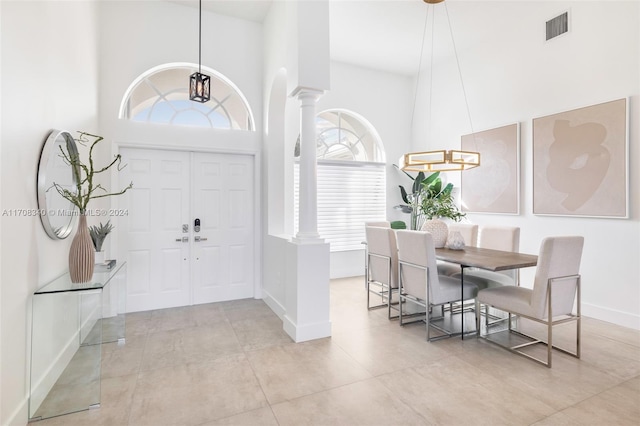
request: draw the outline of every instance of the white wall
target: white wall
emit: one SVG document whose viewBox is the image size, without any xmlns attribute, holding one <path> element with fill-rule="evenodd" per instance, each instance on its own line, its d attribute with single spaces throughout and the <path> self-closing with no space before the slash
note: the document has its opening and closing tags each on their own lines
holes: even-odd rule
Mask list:
<svg viewBox="0 0 640 426">
<path fill-rule="evenodd" d="M 382 141 L 387 163 L 386 169 L 387 179 L 386 193 L 387 199 L 387 211 L 386 216 L 388 220 L 403 220 L 408 223 L 410 218 L 392 207 L 402 203 L 398 184 L 406 186 L 412 183 L 408 178 L 394 167 L 401 155 L 409 149 L 411 137 L 410 129 L 413 94 L 413 81 L 410 77 L 378 71 L 338 62 L 331 62 L 331 88 L 318 102 L 317 111 L 338 108 L 350 110 L 368 120 L 378 133 Z M 362 275 L 364 270 L 364 250 L 331 252 L 331 278 Z"/>
<path fill-rule="evenodd" d="M 23 2 L 1 1 L 0 5 L 2 33 L 2 131 L 0 145 L 2 162 L 1 195 L 3 209 L 36 209 L 36 174 L 41 147 L 51 128 L 95 131 L 97 123 L 97 28 L 94 4 L 82 2 Z M 52 241 L 45 233 L 38 217 L 21 217 L 1 216 L 0 222 L 2 230 L 0 298 L 2 303 L 1 314 L 1 411 L 0 424 L 25 424 L 27 419 L 28 374 L 30 348 L 31 298 L 35 290 L 67 269 L 67 256 L 70 240 Z"/>
<path fill-rule="evenodd" d="M 521 215 L 514 216 L 469 214 L 468 219 L 479 224 L 503 224 L 521 227 L 521 252 L 536 253 L 544 236 L 574 234 L 585 235 L 585 244 L 581 271 L 583 278 L 583 314 L 640 329 L 640 289 L 637 282 L 640 271 L 640 198 L 638 194 L 640 159 L 640 142 L 638 104 L 640 100 L 640 2 L 561 2 L 504 2 L 453 2 L 448 4 L 474 129 L 483 130 L 514 122 L 521 122 Z M 533 216 L 532 211 L 532 137 L 531 122 L 533 118 L 617 99 L 630 96 L 630 173 L 631 217 L 627 219 L 601 219 Z M 413 149 L 459 148 L 460 136 L 470 132 L 454 58 L 438 58 L 434 66 L 433 87 L 432 138 L 422 137 L 429 134 L 429 125 L 416 126 Z M 571 32 L 545 44 L 544 21 L 570 10 Z M 416 115 L 428 116 L 425 106 L 428 93 L 423 85 L 421 108 Z M 458 185 L 459 173 L 448 172 L 448 177 Z M 447 42 L 448 34 L 436 33 L 436 44 L 439 39 Z"/>
</svg>

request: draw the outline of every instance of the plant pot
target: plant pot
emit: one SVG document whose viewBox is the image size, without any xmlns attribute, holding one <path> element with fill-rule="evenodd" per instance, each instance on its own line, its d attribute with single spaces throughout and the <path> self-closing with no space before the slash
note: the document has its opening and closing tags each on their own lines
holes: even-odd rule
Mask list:
<svg viewBox="0 0 640 426">
<path fill-rule="evenodd" d="M 95 254 L 95 264 L 104 264 L 106 259 L 106 255 L 105 251 L 96 251 Z"/>
<path fill-rule="evenodd" d="M 445 222 L 438 219 L 431 219 L 425 221 L 422 226 L 421 230 L 426 231 L 432 234 L 432 236 L 435 248 L 443 248 L 446 243 L 448 235 L 448 228 Z"/>
<path fill-rule="evenodd" d="M 75 235 L 70 248 L 69 255 L 69 272 L 72 283 L 81 283 L 90 281 L 93 275 L 95 260 L 95 249 L 87 225 L 86 216 L 81 213 L 76 235 Z"/>
</svg>

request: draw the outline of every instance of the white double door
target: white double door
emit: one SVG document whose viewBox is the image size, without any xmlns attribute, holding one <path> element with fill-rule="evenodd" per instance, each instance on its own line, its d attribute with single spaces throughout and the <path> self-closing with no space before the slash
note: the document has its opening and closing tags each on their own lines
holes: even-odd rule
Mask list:
<svg viewBox="0 0 640 426">
<path fill-rule="evenodd" d="M 127 212 L 118 222 L 118 253 L 127 260 L 127 311 L 131 312 L 254 297 L 254 205 L 253 156 L 244 155 L 122 148 L 123 164 L 128 164 L 119 174 L 121 187 L 133 181 L 134 186 L 120 199 L 120 207 Z M 195 225 L 199 219 L 199 230 Z"/>
</svg>

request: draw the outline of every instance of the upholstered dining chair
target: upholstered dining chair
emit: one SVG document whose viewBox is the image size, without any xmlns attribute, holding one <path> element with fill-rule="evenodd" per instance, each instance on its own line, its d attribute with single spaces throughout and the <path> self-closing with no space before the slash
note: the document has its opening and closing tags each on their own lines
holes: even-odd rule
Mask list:
<svg viewBox="0 0 640 426">
<path fill-rule="evenodd" d="M 400 325 L 404 325 L 403 318 L 403 303 L 412 303 L 425 309 L 426 337 L 428 341 L 453 335 L 453 331 L 436 326 L 431 320 L 432 308 L 464 300 L 474 299 L 477 289 L 474 283 L 465 283 L 463 288 L 459 279 L 438 275 L 436 263 L 435 248 L 431 233 L 419 231 L 398 230 L 396 234 L 398 247 L 399 301 L 399 309 Z M 438 336 L 432 339 L 430 331 L 432 327 L 442 332 L 445 336 Z"/>
<path fill-rule="evenodd" d="M 496 250 L 515 252 L 519 252 L 520 231 L 520 227 L 502 226 L 483 226 L 479 226 L 478 242 L 477 246 L 481 248 L 486 248 Z M 509 285 L 518 285 L 519 279 L 519 270 L 509 270 L 494 272 L 476 268 L 465 268 L 465 280 L 469 280 L 475 283 L 479 289 Z M 459 276 L 460 268 L 456 273 L 450 274 L 453 276 Z"/>
<path fill-rule="evenodd" d="M 480 310 L 480 303 L 509 313 L 507 333 L 515 333 L 528 339 L 526 343 L 507 347 L 490 338 L 491 334 L 481 335 L 479 315 L 475 317 L 479 336 L 519 354 L 543 364 L 550 368 L 552 364 L 552 348 L 580 358 L 581 311 L 580 290 L 581 277 L 579 272 L 584 240 L 581 236 L 547 237 L 541 243 L 533 286 L 531 289 L 519 286 L 507 286 L 481 289 L 476 299 L 476 311 Z M 576 321 L 576 352 L 571 352 L 553 345 L 553 326 L 570 321 Z M 520 330 L 513 329 L 512 322 L 513 315 L 546 325 L 546 341 L 526 335 Z M 522 349 L 535 344 L 543 344 L 547 346 L 546 361 L 535 357 L 531 354 L 525 353 Z M 576 305 L 576 313 L 572 313 Z"/>
<path fill-rule="evenodd" d="M 448 228 L 449 234 L 455 231 L 459 232 L 463 238 L 466 246 L 470 246 L 474 247 L 477 246 L 478 226 L 477 224 L 465 223 L 449 223 Z M 438 261 L 437 264 L 439 275 L 452 275 L 460 273 L 460 265 L 442 261 Z"/>
<path fill-rule="evenodd" d="M 398 272 L 398 259 L 395 232 L 392 228 L 367 226 L 365 229 L 367 242 L 366 259 L 366 269 L 365 274 L 367 297 L 367 307 L 369 310 L 383 307 L 388 307 L 388 318 L 392 318 L 391 311 L 393 304 L 393 294 L 397 292 L 398 286 L 397 282 Z M 379 298 L 379 304 L 371 306 L 371 294 Z"/>
<path fill-rule="evenodd" d="M 368 221 L 368 222 L 364 222 L 365 228 L 368 227 L 377 227 L 390 228 L 391 221 Z"/>
</svg>

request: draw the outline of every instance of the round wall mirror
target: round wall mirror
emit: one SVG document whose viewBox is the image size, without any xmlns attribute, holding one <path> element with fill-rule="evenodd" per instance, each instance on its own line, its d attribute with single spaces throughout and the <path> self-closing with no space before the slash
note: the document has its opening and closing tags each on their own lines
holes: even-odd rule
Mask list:
<svg viewBox="0 0 640 426">
<path fill-rule="evenodd" d="M 60 130 L 53 130 L 44 143 L 38 166 L 38 206 L 42 223 L 47 235 L 53 239 L 64 239 L 70 235 L 78 215 L 77 207 L 60 195 L 55 187 L 54 183 L 72 192 L 76 192 L 76 180 L 70 164 L 65 160 L 62 150 L 69 155 L 77 155 L 78 151 L 75 141 L 69 132 Z"/>
</svg>

